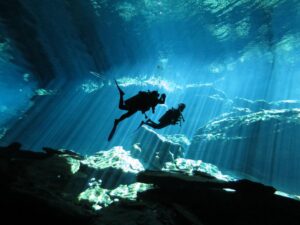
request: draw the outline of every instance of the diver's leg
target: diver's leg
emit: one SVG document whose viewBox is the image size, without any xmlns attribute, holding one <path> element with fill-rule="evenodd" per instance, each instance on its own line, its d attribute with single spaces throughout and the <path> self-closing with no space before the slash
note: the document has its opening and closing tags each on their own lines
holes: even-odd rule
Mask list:
<svg viewBox="0 0 300 225">
<path fill-rule="evenodd" d="M 137 111 L 128 111 L 128 112 L 122 115 L 119 119 L 115 119 L 113 128 L 112 129 L 109 135 L 108 140 L 109 141 L 111 140 L 114 134 L 119 123 L 123 120 L 129 117 L 135 113 Z"/>
<path fill-rule="evenodd" d="M 150 119 L 147 119 L 145 124 L 149 125 L 150 126 L 154 126 L 159 125 Z"/>
<path fill-rule="evenodd" d="M 118 123 L 125 119 L 129 117 L 138 111 L 134 110 L 133 111 L 129 111 L 121 116 L 119 119 L 115 119 L 119 122 Z"/>
<path fill-rule="evenodd" d="M 125 94 L 121 89 L 118 84 L 116 80 L 115 81 L 116 85 L 118 89 L 120 97 L 119 102 L 119 109 L 124 110 L 128 110 L 127 106 L 124 104 L 124 99 L 123 97 Z"/>
<path fill-rule="evenodd" d="M 159 123 L 156 123 L 149 119 L 143 124 L 145 124 L 155 129 L 160 129 L 164 127 L 164 125 Z"/>
<path fill-rule="evenodd" d="M 154 123 L 153 126 L 153 128 L 157 129 L 161 129 L 167 126 L 167 125 L 159 123 L 159 124 Z"/>
<path fill-rule="evenodd" d="M 149 126 L 155 129 L 161 129 L 169 125 L 170 124 L 162 123 L 156 123 L 150 119 L 148 119 L 144 124 Z"/>
</svg>

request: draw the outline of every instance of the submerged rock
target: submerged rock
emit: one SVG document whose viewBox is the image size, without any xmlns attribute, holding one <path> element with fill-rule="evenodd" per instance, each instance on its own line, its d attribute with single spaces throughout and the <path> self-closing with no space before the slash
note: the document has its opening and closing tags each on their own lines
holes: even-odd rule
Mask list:
<svg viewBox="0 0 300 225">
<path fill-rule="evenodd" d="M 184 149 L 185 150 L 189 147 L 191 143 L 190 141 L 185 135 L 181 134 L 176 134 L 172 135 L 165 135 L 166 138 L 172 142 L 176 144 L 177 144 L 181 145 Z"/>
<path fill-rule="evenodd" d="M 114 189 L 106 189 L 101 186 L 101 182 L 98 182 L 94 180 L 94 181 L 90 182 L 89 184 L 89 188 L 88 188 L 79 195 L 78 199 L 79 199 L 81 203 L 85 202 L 85 204 L 90 205 L 92 204 L 93 209 L 98 210 L 108 206 L 113 203 L 118 201 L 119 203 L 120 199 L 136 200 L 138 192 L 144 191 L 151 188 L 153 186 L 149 184 L 138 183 L 138 182 L 128 185 L 120 185 Z"/>
<path fill-rule="evenodd" d="M 160 203 L 168 203 L 169 209 L 173 209 L 177 216 L 181 220 L 181 224 L 220 224 L 220 217 L 223 224 L 279 224 L 296 224 L 299 218 L 300 202 L 274 195 L 275 188 L 247 180 L 229 181 L 222 181 L 212 177 L 208 177 L 202 174 L 190 175 L 181 172 L 155 171 L 144 171 L 138 174 L 138 181 L 153 184 L 155 187 L 139 194 L 139 201 L 154 201 Z"/>
<path fill-rule="evenodd" d="M 271 104 L 264 100 L 251 100 L 243 98 L 236 98 L 234 99 L 233 100 L 233 106 L 239 108 L 246 108 L 250 110 L 252 111 L 250 112 L 255 112 L 263 110 L 267 110 L 271 108 L 272 106 Z"/>
<path fill-rule="evenodd" d="M 180 158 L 179 158 L 171 162 L 167 162 L 163 168 L 161 169 L 164 171 L 170 171 L 183 172 L 187 174 L 192 175 L 200 174 L 203 176 L 211 177 L 217 179 L 227 181 L 231 181 L 235 180 L 234 178 L 223 174 L 222 173 L 217 167 L 217 166 L 207 163 L 204 162 L 200 160 L 195 160 Z"/>
<path fill-rule="evenodd" d="M 274 101 L 269 103 L 271 104 L 273 108 L 280 109 L 287 109 L 300 108 L 300 101 L 298 100 L 282 100 L 278 101 Z"/>
<path fill-rule="evenodd" d="M 90 156 L 85 159 L 81 161 L 81 171 L 83 171 L 91 177 L 102 180 L 101 186 L 109 189 L 114 188 L 121 184 L 130 184 L 135 182 L 135 178 L 137 173 L 145 169 L 143 166 L 138 160 L 131 157 L 130 152 L 126 151 L 120 146 L 117 146 L 107 151 L 102 151 Z"/>
<path fill-rule="evenodd" d="M 91 216 L 91 212 L 79 205 L 77 200 L 78 190 L 78 173 L 81 161 L 69 154 L 54 154 L 50 155 L 42 152 L 33 152 L 22 150 L 20 143 L 14 143 L 7 147 L 0 149 L 0 191 L 2 215 L 2 219 L 8 218 L 11 224 L 22 224 L 18 221 L 22 219 L 22 223 L 39 224 L 55 224 L 59 223 L 74 224 L 83 224 Z"/>
<path fill-rule="evenodd" d="M 150 169 L 161 169 L 165 163 L 175 160 L 175 159 L 183 156 L 183 152 L 184 150 L 183 146 L 179 144 L 181 141 L 176 142 L 170 138 L 168 138 L 157 133 L 153 130 L 145 126 L 142 126 L 139 131 L 135 138 L 133 143 L 135 143 L 131 152 L 134 157 L 139 159 L 143 164 L 145 168 Z"/>
<path fill-rule="evenodd" d="M 85 158 L 74 152 L 69 150 L 60 150 L 44 148 L 45 152 L 34 152 L 22 150 L 20 143 L 14 143 L 0 150 L 0 174 L 2 177 L 2 184 L 10 186 L 17 192 L 25 192 L 31 195 L 37 194 L 47 202 L 48 200 L 60 202 L 69 202 L 84 205 L 88 208 L 94 207 L 96 209 L 107 206 L 117 199 L 134 199 L 139 189 L 144 190 L 150 185 L 136 183 L 136 174 L 144 169 L 142 165 L 138 160 L 131 157 L 129 152 L 125 151 L 122 147 L 118 146 L 110 150 L 96 153 L 96 154 Z"/>
<path fill-rule="evenodd" d="M 200 159 L 218 166 L 224 170 L 232 170 L 246 174 L 255 177 L 261 182 L 273 185 L 279 189 L 292 193 L 299 193 L 300 183 L 300 176 L 296 169 L 300 158 L 300 154 L 298 148 L 300 144 L 300 140 L 297 135 L 300 133 L 300 109 L 293 109 L 289 110 L 264 110 L 256 113 L 252 113 L 243 116 L 227 117 L 220 120 L 211 122 L 199 130 L 194 137 L 187 155 L 187 158 Z"/>
<path fill-rule="evenodd" d="M 2 218 L 9 220 L 11 224 L 46 224 L 103 225 L 119 224 L 146 225 L 174 225 L 191 224 L 212 225 L 219 224 L 219 217 L 223 220 L 224 224 L 246 224 L 253 225 L 266 223 L 271 225 L 284 224 L 294 225 L 298 224 L 300 217 L 299 213 L 300 203 L 293 200 L 274 195 L 275 188 L 245 180 L 239 181 L 232 181 L 222 174 L 216 166 L 199 161 L 178 158 L 174 161 L 166 163 L 163 171 L 142 171 L 142 167 L 135 159 L 131 158 L 129 153 L 119 146 L 108 151 L 84 158 L 78 156 L 72 152 L 52 149 L 48 153 L 23 151 L 20 144 L 15 143 L 5 148 L 0 149 L 0 190 Z M 138 183 L 121 184 L 113 188 L 106 188 L 101 184 L 108 181 L 95 179 L 92 172 L 96 174 L 110 167 L 116 167 L 125 174 L 129 172 L 138 176 Z M 224 190 L 230 188 L 230 192 Z"/>
<path fill-rule="evenodd" d="M 83 157 L 79 154 L 73 151 L 74 150 L 62 149 L 53 149 L 48 147 L 44 147 L 43 150 L 45 152 L 50 156 L 51 155 L 61 155 L 65 154 L 66 156 L 66 154 L 74 157 L 78 159 L 83 159 Z"/>
<path fill-rule="evenodd" d="M 240 108 L 248 109 L 252 111 L 250 112 L 256 112 L 264 110 L 279 109 L 287 109 L 300 108 L 300 101 L 296 100 L 284 100 L 268 102 L 264 100 L 251 100 L 243 98 L 236 98 L 234 99 L 233 100 L 233 107 Z"/>
</svg>

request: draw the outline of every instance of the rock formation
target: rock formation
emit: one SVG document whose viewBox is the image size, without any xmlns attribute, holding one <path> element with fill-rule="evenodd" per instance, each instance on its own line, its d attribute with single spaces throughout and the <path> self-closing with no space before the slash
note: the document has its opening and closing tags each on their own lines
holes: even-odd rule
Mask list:
<svg viewBox="0 0 300 225">
<path fill-rule="evenodd" d="M 176 142 L 174 141 L 175 135 L 172 139 L 161 135 L 157 133 L 153 130 L 145 126 L 142 126 L 136 136 L 133 142 L 133 147 L 131 152 L 134 157 L 139 159 L 142 163 L 146 169 L 161 169 L 167 161 L 168 162 L 172 161 L 175 159 L 183 156 L 184 150 L 184 146 L 178 143 L 182 142 L 180 140 Z"/>
<path fill-rule="evenodd" d="M 296 167 L 300 158 L 300 154 L 298 150 L 300 143 L 298 135 L 300 132 L 300 109 L 284 110 L 265 110 L 241 116 L 227 116 L 220 120 L 213 121 L 205 126 L 199 129 L 194 138 L 187 154 L 187 158 L 200 159 L 216 165 L 224 170 L 233 170 L 256 178 L 260 181 L 291 193 L 298 193 L 300 185 L 300 177 Z M 289 162 L 288 164 L 282 162 Z"/>
<path fill-rule="evenodd" d="M 204 162 L 180 158 L 170 162 L 165 163 L 163 171 L 144 171 L 138 160 L 131 157 L 129 152 L 119 146 L 107 151 L 102 151 L 90 156 L 84 157 L 70 150 L 58 150 L 44 147 L 44 152 L 33 152 L 21 149 L 21 144 L 14 143 L 9 146 L 0 149 L 0 166 L 1 184 L 0 189 L 2 220 L 7 221 L 11 224 L 46 224 L 105 225 L 119 224 L 146 225 L 211 225 L 220 224 L 220 217 L 223 224 L 245 224 L 249 225 L 266 224 L 295 225 L 299 223 L 300 215 L 300 205 L 299 201 L 275 195 L 275 188 L 247 180 L 236 180 L 223 174 L 216 166 Z M 114 173 L 123 178 L 117 180 Z"/>
</svg>

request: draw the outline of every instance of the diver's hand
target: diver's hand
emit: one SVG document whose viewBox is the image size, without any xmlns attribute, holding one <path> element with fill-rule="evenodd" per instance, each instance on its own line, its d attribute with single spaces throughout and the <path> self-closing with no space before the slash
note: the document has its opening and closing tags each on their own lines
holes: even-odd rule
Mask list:
<svg viewBox="0 0 300 225">
<path fill-rule="evenodd" d="M 185 122 L 185 120 L 182 114 L 180 115 L 183 122 Z"/>
</svg>

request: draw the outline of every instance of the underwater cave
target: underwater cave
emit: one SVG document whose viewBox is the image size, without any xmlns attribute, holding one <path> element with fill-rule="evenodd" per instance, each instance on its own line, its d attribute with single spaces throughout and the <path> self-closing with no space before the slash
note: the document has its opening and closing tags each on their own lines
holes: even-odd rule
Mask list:
<svg viewBox="0 0 300 225">
<path fill-rule="evenodd" d="M 63 223 L 69 224 L 176 225 L 195 225 L 234 224 L 239 225 L 276 224 L 288 225 L 299 224 L 300 216 L 300 44 L 300 2 L 295 0 L 6 0 L 0 0 L 0 168 L 1 180 L 0 195 L 2 215 L 13 224 L 41 224 L 41 217 L 44 224 Z"/>
</svg>

